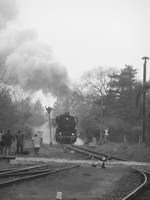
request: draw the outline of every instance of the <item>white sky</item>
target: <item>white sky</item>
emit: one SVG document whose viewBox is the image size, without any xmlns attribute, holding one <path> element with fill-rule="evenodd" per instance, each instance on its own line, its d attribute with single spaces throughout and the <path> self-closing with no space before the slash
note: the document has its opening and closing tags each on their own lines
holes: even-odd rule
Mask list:
<svg viewBox="0 0 150 200">
<path fill-rule="evenodd" d="M 97 66 L 122 68 L 126 64 L 130 64 L 137 68 L 142 76 L 143 62 L 140 57 L 146 56 L 150 56 L 150 0 L 18 0 L 19 10 L 19 22 L 23 28 L 34 28 L 38 33 L 40 40 L 41 40 L 51 45 L 53 51 L 56 58 L 59 62 L 67 67 L 72 78 L 75 79 L 84 71 Z M 150 77 L 150 72 L 149 70 L 146 77 Z M 148 62 L 147 68 L 150 68 L 150 62 Z"/>
</svg>

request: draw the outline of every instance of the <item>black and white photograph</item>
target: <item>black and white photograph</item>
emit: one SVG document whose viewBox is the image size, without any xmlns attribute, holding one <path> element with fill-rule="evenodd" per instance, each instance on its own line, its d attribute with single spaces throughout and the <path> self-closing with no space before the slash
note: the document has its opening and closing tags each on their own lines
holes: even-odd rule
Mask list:
<svg viewBox="0 0 150 200">
<path fill-rule="evenodd" d="M 150 0 L 0 0 L 0 200 L 150 200 L 150 59 Z"/>
</svg>

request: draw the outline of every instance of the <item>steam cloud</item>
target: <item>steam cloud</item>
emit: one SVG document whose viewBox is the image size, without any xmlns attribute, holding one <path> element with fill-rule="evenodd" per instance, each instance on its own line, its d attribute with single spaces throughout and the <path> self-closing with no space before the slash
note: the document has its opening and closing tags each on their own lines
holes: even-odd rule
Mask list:
<svg viewBox="0 0 150 200">
<path fill-rule="evenodd" d="M 54 61 L 51 49 L 48 45 L 42 44 L 36 39 L 33 36 L 30 31 L 27 38 L 27 32 L 23 37 L 22 32 L 16 35 L 15 44 L 14 48 L 8 56 L 5 63 L 8 69 L 9 75 L 8 73 L 9 80 L 8 78 L 8 83 L 15 85 L 19 85 L 25 90 L 31 92 L 35 92 L 41 89 L 45 93 L 51 93 L 55 96 L 61 96 L 69 91 L 69 86 L 68 88 L 69 82 L 68 75 L 66 70 L 63 66 L 59 64 Z M 26 37 L 24 40 L 24 36 Z M 19 43 L 18 41 L 19 38 Z"/>
<path fill-rule="evenodd" d="M 15 0 L 0 0 L 0 29 L 5 27 L 7 23 L 8 22 L 15 19 L 18 13 L 16 2 Z"/>
<path fill-rule="evenodd" d="M 36 32 L 32 30 L 13 30 L 9 28 L 4 28 L 6 29 L 1 30 L 0 37 L 0 64 L 3 59 L 3 65 L 0 66 L 1 70 L 5 66 L 6 75 L 5 79 L 7 79 L 7 83 L 13 85 L 18 85 L 22 87 L 25 91 L 30 92 L 36 92 L 41 90 L 46 94 L 50 93 L 55 96 L 63 96 L 70 93 L 68 73 L 65 67 L 55 61 L 53 57 L 52 51 L 49 45 L 39 42 Z M 2 14 L 0 16 L 0 24 L 1 28 L 8 20 L 15 18 L 17 14 L 17 10 L 12 2 L 16 2 L 11 0 L 0 0 L 0 14 L 2 10 Z M 8 11 L 11 10 L 11 12 Z"/>
</svg>

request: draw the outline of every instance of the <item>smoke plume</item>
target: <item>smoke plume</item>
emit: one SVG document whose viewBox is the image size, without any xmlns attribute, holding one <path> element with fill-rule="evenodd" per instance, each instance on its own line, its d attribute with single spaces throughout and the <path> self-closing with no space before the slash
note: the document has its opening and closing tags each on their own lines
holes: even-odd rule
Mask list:
<svg viewBox="0 0 150 200">
<path fill-rule="evenodd" d="M 25 91 L 30 93 L 34 93 L 41 90 L 46 94 L 50 93 L 55 96 L 62 96 L 67 95 L 70 91 L 68 74 L 66 68 L 54 60 L 54 57 L 50 46 L 46 44 L 42 43 L 38 40 L 38 37 L 36 32 L 32 30 L 21 30 L 13 29 L 8 27 L 0 31 L 0 69 L 5 68 L 4 73 L 5 71 L 4 78 L 6 83 L 14 86 L 18 85 Z M 17 11 L 15 1 L 9 0 L 0 0 L 0 27 L 4 26 L 8 21 L 15 18 L 17 14 Z"/>
<path fill-rule="evenodd" d="M 42 89 L 43 93 L 51 93 L 55 96 L 60 96 L 67 93 L 69 90 L 69 86 L 68 88 L 69 82 L 68 75 L 66 69 L 61 65 L 53 60 L 53 57 L 51 49 L 48 45 L 42 44 L 36 40 L 32 41 L 30 40 L 20 41 L 18 46 L 18 42 L 17 42 L 15 47 L 7 57 L 5 63 L 9 73 L 8 77 L 8 83 L 11 84 L 15 85 L 19 85 L 26 91 L 31 92 L 35 92 Z M 18 36 L 16 40 L 16 41 L 18 41 Z"/>
</svg>

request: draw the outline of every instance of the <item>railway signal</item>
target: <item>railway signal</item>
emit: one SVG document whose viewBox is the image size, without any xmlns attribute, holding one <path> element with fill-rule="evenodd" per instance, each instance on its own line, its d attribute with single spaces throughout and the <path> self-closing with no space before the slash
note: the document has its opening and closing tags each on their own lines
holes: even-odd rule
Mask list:
<svg viewBox="0 0 150 200">
<path fill-rule="evenodd" d="M 52 142 L 51 128 L 51 114 L 52 108 L 50 107 L 45 107 L 49 117 L 49 123 L 50 137 L 50 145 L 54 144 Z"/>
</svg>

